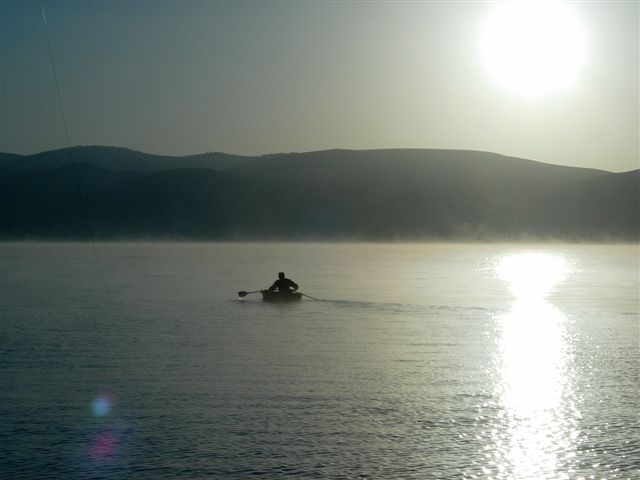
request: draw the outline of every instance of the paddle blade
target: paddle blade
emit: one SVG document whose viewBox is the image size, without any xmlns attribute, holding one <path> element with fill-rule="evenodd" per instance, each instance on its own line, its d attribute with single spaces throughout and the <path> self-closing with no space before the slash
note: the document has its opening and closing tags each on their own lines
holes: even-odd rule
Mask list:
<svg viewBox="0 0 640 480">
<path fill-rule="evenodd" d="M 239 291 L 238 293 L 238 297 L 242 298 L 247 296 L 248 294 L 248 292 L 244 291 Z"/>
</svg>

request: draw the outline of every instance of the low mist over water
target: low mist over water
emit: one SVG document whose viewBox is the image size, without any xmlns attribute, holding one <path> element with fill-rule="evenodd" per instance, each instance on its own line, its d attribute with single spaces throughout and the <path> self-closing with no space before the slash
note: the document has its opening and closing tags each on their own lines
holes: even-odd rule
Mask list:
<svg viewBox="0 0 640 480">
<path fill-rule="evenodd" d="M 248 478 L 368 478 L 631 479 L 640 477 L 638 377 L 640 373 L 638 246 L 492 245 L 118 243 L 4 243 L 0 245 L 1 352 L 0 433 L 3 442 L 0 475 L 4 478 Z M 236 292 L 266 289 L 282 270 L 310 297 L 291 304 L 264 304 L 257 293 L 240 300 Z"/>
</svg>

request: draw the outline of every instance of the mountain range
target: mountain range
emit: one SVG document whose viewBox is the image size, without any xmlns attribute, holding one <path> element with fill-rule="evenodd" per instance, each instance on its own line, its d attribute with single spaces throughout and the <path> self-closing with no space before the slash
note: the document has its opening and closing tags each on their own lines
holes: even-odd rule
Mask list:
<svg viewBox="0 0 640 480">
<path fill-rule="evenodd" d="M 240 240 L 430 240 L 481 241 L 504 240 L 636 241 L 640 239 L 640 170 L 614 174 L 601 170 L 552 165 L 488 152 L 424 149 L 342 150 L 273 154 L 253 157 L 215 153 L 178 157 L 154 155 L 117 147 L 90 146 L 56 150 L 25 156 L 0 152 L 0 239 L 113 239 L 142 238 Z"/>
</svg>

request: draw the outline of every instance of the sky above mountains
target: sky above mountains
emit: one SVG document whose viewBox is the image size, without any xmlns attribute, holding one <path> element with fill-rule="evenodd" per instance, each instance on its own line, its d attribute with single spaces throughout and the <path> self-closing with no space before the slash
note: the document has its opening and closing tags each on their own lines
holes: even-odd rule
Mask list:
<svg viewBox="0 0 640 480">
<path fill-rule="evenodd" d="M 484 150 L 551 163 L 623 171 L 638 168 L 639 142 L 639 7 L 637 2 L 579 2 L 565 5 L 574 23 L 570 27 L 558 20 L 553 40 L 544 21 L 519 27 L 515 16 L 506 21 L 515 28 L 498 31 L 490 20 L 500 6 L 489 2 L 362 2 L 58 2 L 44 2 L 47 24 L 71 143 L 124 146 L 153 153 L 178 155 L 211 151 L 245 154 L 331 149 L 436 148 Z M 1 107 L 0 114 L 0 151 L 27 154 L 66 146 L 44 28 L 41 2 L 1 1 L 0 6 Z M 565 52 L 555 63 L 577 64 L 570 83 L 540 94 L 509 87 L 491 65 L 506 61 L 504 52 L 487 60 L 485 37 L 489 28 L 501 45 L 517 45 L 515 52 L 530 66 L 539 46 L 547 43 L 545 58 Z M 578 30 L 582 50 L 571 50 L 562 42 Z M 526 30 L 534 36 L 523 43 L 511 42 L 509 35 Z M 553 76 L 555 66 L 549 61 L 544 72 Z M 537 78 L 539 68 L 527 77 Z"/>
</svg>

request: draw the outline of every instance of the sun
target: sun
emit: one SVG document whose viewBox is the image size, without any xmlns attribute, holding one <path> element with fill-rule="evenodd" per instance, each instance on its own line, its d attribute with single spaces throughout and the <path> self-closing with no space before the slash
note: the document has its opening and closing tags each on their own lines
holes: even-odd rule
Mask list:
<svg viewBox="0 0 640 480">
<path fill-rule="evenodd" d="M 481 43 L 482 53 L 486 66 L 497 81 L 510 90 L 526 96 L 541 96 L 567 87 L 575 81 L 584 57 L 584 41 L 582 31 L 578 22 L 569 7 L 559 2 L 539 0 L 505 2 L 496 6 L 483 25 Z"/>
</svg>

